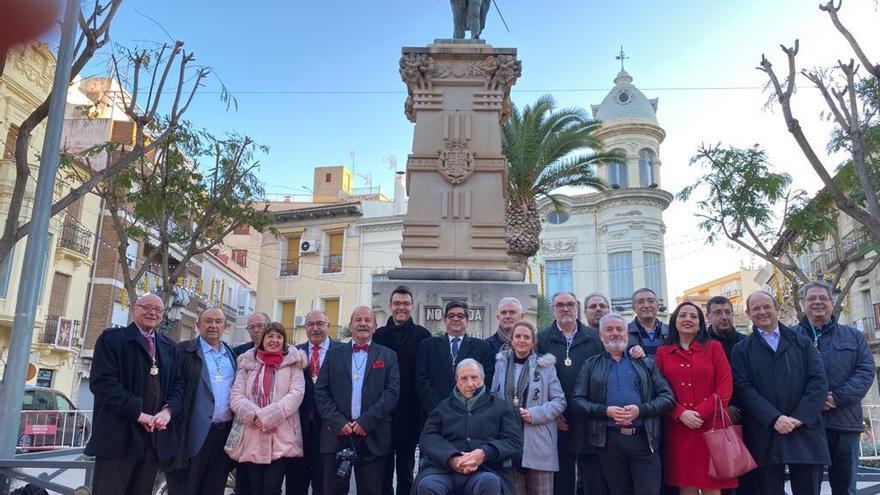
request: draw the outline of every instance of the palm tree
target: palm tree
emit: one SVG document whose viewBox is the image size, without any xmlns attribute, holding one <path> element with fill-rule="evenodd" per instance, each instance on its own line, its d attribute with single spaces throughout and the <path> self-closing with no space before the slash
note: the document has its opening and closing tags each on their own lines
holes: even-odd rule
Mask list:
<svg viewBox="0 0 880 495">
<path fill-rule="evenodd" d="M 537 203 L 540 198 L 546 197 L 559 211 L 563 206 L 553 191 L 564 186 L 585 186 L 601 190 L 605 188 L 604 182 L 596 176 L 592 166 L 619 158 L 615 154 L 603 153 L 601 140 L 593 134 L 602 126 L 599 121 L 590 119 L 584 109 L 574 108 L 556 109 L 552 96 L 544 95 L 532 105 L 528 105 L 520 112 L 514 104 L 510 117 L 502 126 L 502 147 L 508 163 L 506 219 L 508 230 L 507 234 L 508 252 L 513 256 L 515 265 L 524 273 L 526 261 L 539 250 L 541 226 Z"/>
</svg>

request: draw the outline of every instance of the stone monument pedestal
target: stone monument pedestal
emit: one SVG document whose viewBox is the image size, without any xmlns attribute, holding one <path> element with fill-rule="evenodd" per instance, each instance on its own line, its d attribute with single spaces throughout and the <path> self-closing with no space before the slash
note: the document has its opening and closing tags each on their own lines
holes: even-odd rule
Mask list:
<svg viewBox="0 0 880 495">
<path fill-rule="evenodd" d="M 399 73 L 409 89 L 404 114 L 415 124 L 412 152 L 407 159 L 407 189 L 409 200 L 402 241 L 401 268 L 388 272 L 389 281 L 373 283 L 373 308 L 387 308 L 390 292 L 398 285 L 407 285 L 413 292 L 417 310 L 414 320 L 433 330 L 442 329 L 442 308 L 449 300 L 462 299 L 472 306 L 471 330 L 475 333 L 479 326 L 485 336 L 494 332 L 496 306 L 499 299 L 509 296 L 517 297 L 533 321 L 536 315 L 538 292 L 536 286 L 522 282 L 522 274 L 512 268 L 506 238 L 505 199 L 507 163 L 501 148 L 501 123 L 508 118 L 511 108 L 509 97 L 511 88 L 522 72 L 513 48 L 495 48 L 481 40 L 440 39 L 425 47 L 403 47 Z"/>
</svg>

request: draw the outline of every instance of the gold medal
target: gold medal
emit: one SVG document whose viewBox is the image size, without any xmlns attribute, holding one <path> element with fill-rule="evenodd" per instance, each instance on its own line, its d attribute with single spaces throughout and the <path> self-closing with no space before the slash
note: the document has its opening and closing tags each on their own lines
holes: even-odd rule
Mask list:
<svg viewBox="0 0 880 495">
<path fill-rule="evenodd" d="M 564 361 L 564 365 L 568 367 L 572 366 L 572 361 L 570 357 L 566 357 Z"/>
<path fill-rule="evenodd" d="M 313 375 L 311 378 L 314 384 L 315 382 L 316 384 L 318 377 L 317 375 Z"/>
<path fill-rule="evenodd" d="M 158 367 L 154 365 L 150 369 L 150 374 L 151 376 L 155 376 L 158 375 L 159 371 Z"/>
</svg>

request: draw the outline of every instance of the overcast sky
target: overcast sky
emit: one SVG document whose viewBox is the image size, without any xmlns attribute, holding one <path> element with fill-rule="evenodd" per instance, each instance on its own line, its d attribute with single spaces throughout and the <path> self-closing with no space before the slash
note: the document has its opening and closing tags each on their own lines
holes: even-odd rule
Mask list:
<svg viewBox="0 0 880 495">
<path fill-rule="evenodd" d="M 179 39 L 197 54 L 197 63 L 210 66 L 238 101 L 238 110 L 228 111 L 219 101 L 217 80 L 210 81 L 188 115 L 195 125 L 219 132 L 226 130 L 247 134 L 271 148 L 260 172 L 269 192 L 308 194 L 314 166 L 351 164 L 353 150 L 356 175 L 372 174 L 373 184 L 391 192 L 393 174 L 382 157 L 396 156 L 398 169 L 404 169 L 412 138 L 412 126 L 403 115 L 405 88 L 397 73 L 401 46 L 419 46 L 451 35 L 451 14 L 448 0 L 236 1 L 126 0 L 111 31 L 114 41 L 128 48 Z M 513 101 L 521 107 L 550 92 L 561 106 L 585 107 L 602 101 L 620 67 L 614 57 L 622 44 L 629 58 L 625 67 L 648 98 L 659 98 L 658 120 L 668 135 L 660 150 L 662 187 L 674 193 L 694 180 L 688 162 L 699 144 L 719 142 L 741 146 L 761 143 L 778 169 L 792 172 L 798 185 L 815 192 L 818 182 L 785 128 L 779 110 L 766 110 L 765 76 L 755 69 L 763 52 L 783 71 L 786 60 L 777 45 L 801 39 L 800 66 L 826 66 L 851 53 L 815 0 L 741 0 L 736 2 L 670 1 L 591 2 L 580 0 L 495 0 L 511 31 L 507 32 L 493 6 L 483 38 L 496 47 L 517 47 L 524 71 L 514 90 Z M 690 205 L 675 203 L 665 212 L 669 298 L 677 297 L 683 289 L 726 274 L 754 261 L 737 251 L 704 245 Z M 880 54 L 877 3 L 873 0 L 846 0 L 841 17 L 876 61 Z M 796 113 L 820 152 L 830 128 L 818 118 L 823 106 L 815 91 L 806 88 L 796 96 Z M 88 70 L 97 74 L 107 69 L 107 48 Z"/>
</svg>

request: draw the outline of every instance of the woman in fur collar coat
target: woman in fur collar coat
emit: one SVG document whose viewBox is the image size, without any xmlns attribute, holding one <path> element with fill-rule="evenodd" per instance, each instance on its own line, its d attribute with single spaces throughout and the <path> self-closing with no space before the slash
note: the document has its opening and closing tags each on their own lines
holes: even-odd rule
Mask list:
<svg viewBox="0 0 880 495">
<path fill-rule="evenodd" d="M 302 370 L 308 365 L 308 360 L 303 352 L 287 344 L 283 326 L 276 321 L 266 326 L 260 344 L 239 356 L 237 374 L 231 393 L 230 406 L 235 416 L 242 423 L 237 438 L 233 436 L 239 426 L 234 427 L 226 446 L 226 453 L 246 470 L 251 493 L 256 495 L 269 494 L 280 494 L 287 458 L 303 456 L 302 432 L 298 410 L 303 399 L 305 390 L 305 378 Z"/>
<path fill-rule="evenodd" d="M 566 407 L 566 400 L 555 367 L 555 358 L 552 354 L 536 355 L 536 332 L 534 326 L 524 320 L 514 326 L 512 333 L 512 348 L 497 354 L 491 393 L 510 404 L 518 412 L 523 424 L 523 447 L 522 458 L 514 470 L 515 489 L 518 495 L 541 495 L 553 493 L 554 472 L 558 471 L 557 437 L 556 418 L 563 413 Z"/>
</svg>

